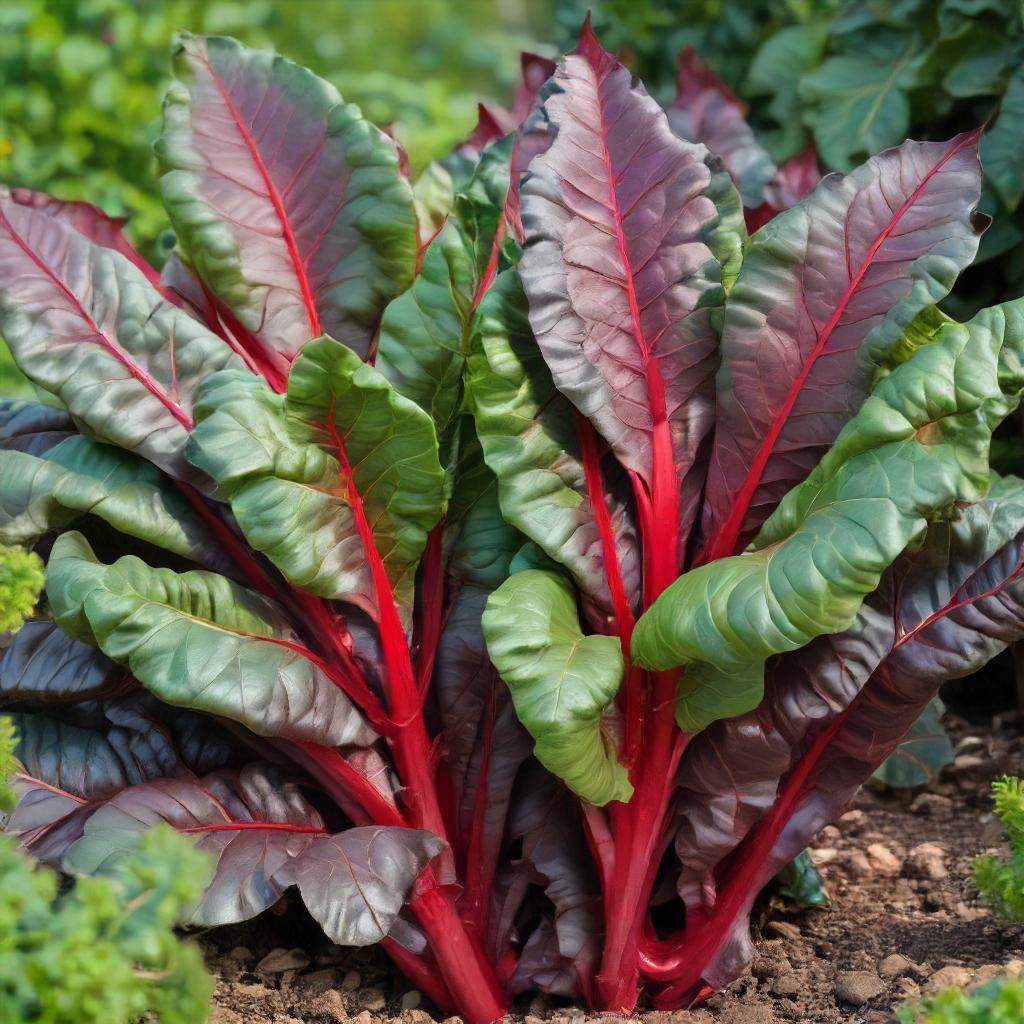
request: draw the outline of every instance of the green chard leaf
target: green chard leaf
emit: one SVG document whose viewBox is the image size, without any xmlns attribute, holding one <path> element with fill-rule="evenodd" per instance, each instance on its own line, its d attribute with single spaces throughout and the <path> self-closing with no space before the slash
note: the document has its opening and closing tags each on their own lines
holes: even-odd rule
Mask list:
<svg viewBox="0 0 1024 1024">
<path fill-rule="evenodd" d="M 457 412 L 461 398 L 463 371 L 478 297 L 493 275 L 492 255 L 496 255 L 503 233 L 503 211 L 509 183 L 509 159 L 512 137 L 487 148 L 465 190 L 455 197 L 453 208 L 422 256 L 422 267 L 411 287 L 388 306 L 381 322 L 375 366 L 400 394 L 414 401 L 431 416 L 439 437 L 444 438 Z"/>
<path fill-rule="evenodd" d="M 85 537 L 74 531 L 61 535 L 54 545 L 47 569 L 47 594 L 56 622 L 73 637 L 95 643 L 110 659 L 128 666 L 136 680 L 167 704 L 203 711 L 237 721 L 256 734 L 335 745 L 372 743 L 375 734 L 315 658 L 303 649 L 272 602 L 216 574 L 198 570 L 180 574 L 167 569 L 152 568 L 135 556 L 124 556 L 108 567 L 97 560 Z"/>
<path fill-rule="evenodd" d="M 514 574 L 490 596 L 482 621 L 490 657 L 509 688 L 518 718 L 535 740 L 535 755 L 541 763 L 588 803 L 602 805 L 612 800 L 628 801 L 633 791 L 625 768 L 617 759 L 615 747 L 601 720 L 618 691 L 625 668 L 618 637 L 582 634 L 572 588 L 565 579 L 554 573 L 530 570 Z"/>
<path fill-rule="evenodd" d="M 582 453 L 572 406 L 556 389 L 527 320 L 527 303 L 515 270 L 504 271 L 481 304 L 469 362 L 469 396 L 485 461 L 497 477 L 499 498 L 504 518 L 539 546 L 549 558 L 564 566 L 604 622 L 615 618 L 614 600 L 596 515 L 588 493 Z M 640 584 L 640 559 L 636 537 L 626 499 L 609 488 L 606 499 L 610 530 L 616 546 L 616 565 L 629 605 L 637 604 Z"/>
<path fill-rule="evenodd" d="M 0 193 L 0 330 L 22 371 L 40 388 L 62 401 L 83 433 L 140 454 L 176 477 L 197 477 L 182 452 L 193 424 L 193 403 L 201 380 L 217 370 L 244 365 L 231 348 L 181 309 L 167 301 L 135 264 L 117 251 L 95 243 L 43 209 L 20 204 Z"/>
<path fill-rule="evenodd" d="M 993 428 L 1017 405 L 1024 378 L 1019 364 L 1024 346 L 1024 309 L 1019 302 L 984 311 L 967 325 L 948 323 L 937 332 L 934 343 L 918 349 L 879 383 L 809 478 L 790 492 L 760 532 L 749 552 L 706 564 L 681 576 L 639 621 L 631 648 L 635 662 L 651 670 L 686 665 L 680 688 L 677 720 L 686 732 L 696 733 L 718 718 L 739 714 L 757 705 L 762 696 L 764 660 L 775 654 L 797 649 L 816 636 L 840 632 L 852 623 L 865 596 L 876 588 L 885 569 L 928 524 L 957 502 L 979 500 L 988 486 L 988 448 Z"/>
<path fill-rule="evenodd" d="M 428 416 L 413 402 L 399 394 L 380 373 L 342 345 L 326 337 L 308 344 L 292 367 L 285 396 L 274 395 L 265 385 L 238 373 L 216 375 L 205 382 L 197 411 L 198 425 L 190 440 L 189 459 L 217 481 L 249 543 L 273 562 L 292 583 L 318 596 L 351 601 L 376 615 L 378 599 L 368 547 L 375 546 L 401 611 L 411 612 L 415 571 L 430 532 L 444 511 L 444 480 L 434 428 Z"/>
<path fill-rule="evenodd" d="M 223 569 L 224 554 L 180 492 L 154 466 L 129 452 L 76 435 L 63 440 L 40 457 L 17 451 L 0 451 L 0 468 L 6 485 L 0 497 L 0 543 L 30 543 L 47 531 L 62 528 L 84 514 L 96 515 L 124 534 L 149 542 L 179 556 L 217 570 Z"/>
</svg>

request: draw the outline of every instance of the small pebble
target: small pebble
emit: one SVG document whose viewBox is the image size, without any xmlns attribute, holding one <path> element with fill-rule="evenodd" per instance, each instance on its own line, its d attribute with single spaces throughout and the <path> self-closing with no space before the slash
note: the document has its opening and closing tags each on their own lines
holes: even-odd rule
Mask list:
<svg viewBox="0 0 1024 1024">
<path fill-rule="evenodd" d="M 923 987 L 923 995 L 928 996 L 933 996 L 950 987 L 965 988 L 971 981 L 973 976 L 971 971 L 961 966 L 949 965 L 938 970 L 929 978 Z"/>
<path fill-rule="evenodd" d="M 311 961 L 310 957 L 302 949 L 296 948 L 290 949 L 276 948 L 260 960 L 256 968 L 259 973 L 268 974 L 281 974 L 289 970 L 299 970 L 308 966 Z"/>
<path fill-rule="evenodd" d="M 938 881 L 947 877 L 948 873 L 946 862 L 947 852 L 944 847 L 934 843 L 928 842 L 917 845 L 908 853 L 907 864 L 915 877 Z"/>
<path fill-rule="evenodd" d="M 897 953 L 893 953 L 882 960 L 878 966 L 878 973 L 884 979 L 890 980 L 908 973 L 914 969 L 914 964 L 907 958 L 901 954 Z"/>
<path fill-rule="evenodd" d="M 802 987 L 800 982 L 796 975 L 790 973 L 788 974 L 783 974 L 773 980 L 771 991 L 774 995 L 785 998 L 795 998 L 801 991 Z"/>
<path fill-rule="evenodd" d="M 902 871 L 902 863 L 888 847 L 881 843 L 872 843 L 865 851 L 870 864 L 876 873 L 884 877 L 896 877 Z"/>
<path fill-rule="evenodd" d="M 360 994 L 359 1001 L 359 1005 L 365 1009 L 370 1011 L 377 1012 L 383 1010 L 386 1005 L 386 1000 L 382 991 L 376 988 L 369 988 Z"/>
<path fill-rule="evenodd" d="M 837 977 L 835 985 L 835 992 L 838 999 L 843 1002 L 856 1007 L 862 1006 L 882 993 L 886 987 L 884 983 L 878 975 L 869 971 L 851 971 L 840 973 Z"/>
</svg>

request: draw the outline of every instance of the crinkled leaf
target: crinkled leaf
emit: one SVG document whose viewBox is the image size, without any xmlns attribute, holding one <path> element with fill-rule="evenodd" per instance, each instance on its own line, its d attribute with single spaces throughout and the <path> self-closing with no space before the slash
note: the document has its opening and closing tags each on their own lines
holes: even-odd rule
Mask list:
<svg viewBox="0 0 1024 1024">
<path fill-rule="evenodd" d="M 428 536 L 444 509 L 443 479 L 433 425 L 421 408 L 397 393 L 379 372 L 327 337 L 308 344 L 293 365 L 285 398 L 239 374 L 222 374 L 206 383 L 197 413 L 200 422 L 189 446 L 189 458 L 218 481 L 249 544 L 266 554 L 294 584 L 321 596 L 353 601 L 376 615 L 377 594 L 366 543 L 372 540 L 400 605 L 407 613 L 411 606 L 416 566 Z"/>
<path fill-rule="evenodd" d="M 836 819 L 859 787 L 898 746 L 945 680 L 974 672 L 1008 644 L 1024 635 L 1022 592 L 1024 488 L 1020 480 L 997 481 L 989 495 L 951 519 L 931 525 L 924 546 L 895 563 L 848 631 L 819 639 L 774 661 L 764 705 L 741 718 L 716 723 L 691 744 L 682 764 L 681 827 L 676 840 L 677 853 L 684 866 L 679 889 L 687 903 L 711 914 L 695 972 L 713 985 L 725 985 L 742 971 L 752 952 L 747 931 L 747 914 L 756 891 L 803 847 L 826 822 Z M 723 878 L 724 891 L 717 891 L 713 868 L 742 842 L 743 879 Z"/>
<path fill-rule="evenodd" d="M 509 837 L 522 841 L 522 861 L 531 871 L 531 880 L 541 882 L 554 908 L 554 933 L 557 955 L 522 958 L 512 984 L 520 990 L 536 985 L 543 990 L 564 995 L 575 995 L 587 990 L 599 963 L 601 928 L 599 890 L 583 831 L 578 804 L 551 776 L 534 764 L 522 781 L 509 822 Z"/>
<path fill-rule="evenodd" d="M 0 451 L 0 467 L 5 487 L 0 498 L 0 543 L 27 544 L 46 532 L 63 527 L 83 514 L 95 515 L 121 532 L 211 568 L 224 568 L 226 557 L 181 493 L 153 465 L 126 451 L 75 435 L 50 448 L 42 458 L 16 451 Z"/>
<path fill-rule="evenodd" d="M 705 239 L 719 218 L 709 192 L 712 177 L 706 148 L 683 141 L 671 131 L 665 113 L 620 63 L 602 49 L 587 27 L 578 50 L 564 59 L 546 89 L 541 111 L 555 135 L 546 151 L 533 158 L 519 192 L 526 245 L 519 265 L 533 329 L 557 387 L 593 422 L 622 463 L 651 485 L 655 445 L 669 446 L 679 488 L 672 500 L 685 533 L 694 511 L 702 473 L 694 472 L 702 442 L 713 424 L 712 394 L 717 342 L 710 315 L 723 298 L 720 267 Z"/>
<path fill-rule="evenodd" d="M 0 197 L 41 211 L 53 218 L 64 222 L 96 244 L 117 251 L 135 265 L 153 285 L 159 286 L 160 275 L 130 244 L 124 234 L 125 219 L 110 216 L 89 202 L 60 200 L 46 194 L 23 188 L 7 189 L 0 185 Z"/>
<path fill-rule="evenodd" d="M 241 364 L 228 346 L 182 310 L 166 301 L 138 268 L 115 250 L 96 245 L 63 221 L 48 216 L 45 211 L 0 198 L 0 329 L 23 372 L 40 387 L 60 398 L 84 433 L 136 452 L 178 477 L 191 473 L 182 452 L 193 422 L 193 401 L 201 379 L 218 369 Z"/>
<path fill-rule="evenodd" d="M 18 731 L 17 755 L 27 775 L 84 800 L 96 800 L 109 797 L 132 785 L 172 775 L 178 766 L 178 758 L 168 734 L 151 723 L 149 728 L 134 728 L 108 721 L 104 728 L 82 728 L 45 714 L 16 714 L 11 716 Z"/>
<path fill-rule="evenodd" d="M 626 770 L 618 760 L 614 742 L 603 730 L 602 715 L 618 691 L 625 668 L 619 638 L 600 635 L 582 635 L 573 594 L 567 580 L 555 574 L 533 570 L 514 574 L 491 595 L 483 616 L 483 628 L 491 658 L 511 692 L 517 715 L 534 739 L 536 758 L 586 801 L 600 806 L 611 800 L 627 801 L 633 793 Z"/>
<path fill-rule="evenodd" d="M 988 485 L 988 445 L 993 427 L 1017 404 L 1021 383 L 1020 358 L 1024 345 L 1024 310 L 1016 303 L 982 313 L 968 325 L 946 324 L 931 344 L 919 349 L 882 379 L 807 481 L 790 492 L 759 535 L 753 551 L 702 566 L 677 579 L 638 623 L 631 649 L 636 663 L 658 670 L 688 664 L 681 683 L 678 717 L 683 730 L 695 733 L 717 718 L 738 714 L 760 703 L 765 659 L 851 625 L 865 596 L 875 590 L 882 574 L 912 539 L 921 535 L 928 520 L 956 502 L 979 500 Z"/>
<path fill-rule="evenodd" d="M 359 828 L 329 835 L 320 816 L 296 787 L 268 766 L 250 765 L 237 773 L 225 771 L 199 778 L 162 779 L 123 789 L 108 800 L 64 808 L 77 822 L 60 860 L 65 870 L 77 874 L 106 874 L 137 849 L 144 834 L 161 821 L 196 838 L 196 847 L 213 856 L 215 872 L 191 918 L 193 924 L 211 926 L 247 920 L 271 906 L 289 886 L 296 885 L 307 908 L 333 941 L 348 945 L 370 945 L 387 936 L 418 875 L 443 845 L 429 833 L 397 828 Z M 60 828 L 59 817 L 49 827 Z"/>
<path fill-rule="evenodd" d="M 754 236 L 729 297 L 722 340 L 723 363 L 717 382 L 717 420 L 703 516 L 704 559 L 723 557 L 741 549 L 787 491 L 808 474 L 867 395 L 877 361 L 896 345 L 915 317 L 944 296 L 976 253 L 978 232 L 971 219 L 981 191 L 976 131 L 943 143 L 908 143 L 875 157 L 846 178 L 829 177 L 802 203 L 778 217 Z"/>
<path fill-rule="evenodd" d="M 504 271 L 480 307 L 470 355 L 470 401 L 486 463 L 497 477 L 500 502 L 505 519 L 541 547 L 547 555 L 568 569 L 588 602 L 596 607 L 599 619 L 607 622 L 615 620 L 614 600 L 599 527 L 589 495 L 573 408 L 555 388 L 549 371 L 535 343 L 527 317 L 527 304 L 514 270 Z M 608 476 L 604 498 L 606 502 L 617 567 L 627 602 L 635 608 L 640 584 L 640 561 L 637 542 L 627 503 L 621 493 L 608 486 L 615 477 Z M 606 467 L 612 474 L 617 467 Z"/>
<path fill-rule="evenodd" d="M 198 570 L 182 574 L 149 566 L 134 556 L 125 556 L 109 567 L 98 562 L 84 537 L 72 531 L 61 536 L 54 545 L 47 571 L 47 594 L 57 622 L 75 636 L 95 642 L 111 659 L 128 666 L 135 678 L 165 703 L 204 711 L 237 721 L 257 734 L 335 745 L 372 742 L 374 735 L 346 696 L 298 643 L 271 602 L 218 575 Z"/>
<path fill-rule="evenodd" d="M 446 571 L 453 578 L 490 589 L 497 587 L 509 575 L 509 565 L 522 543 L 522 536 L 505 519 L 499 506 L 497 478 L 485 462 L 479 441 L 474 432 L 471 418 L 467 416 L 460 419 L 460 440 L 455 475 L 458 485 L 453 492 L 445 519 L 444 547 Z"/>
<path fill-rule="evenodd" d="M 174 46 L 173 62 L 176 79 L 166 94 L 162 134 L 157 144 L 164 200 L 186 257 L 209 289 L 283 366 L 291 360 L 305 342 L 326 333 L 366 356 L 383 306 L 410 283 L 416 255 L 416 219 L 411 189 L 399 169 L 395 147 L 328 83 L 282 57 L 219 37 L 196 37 L 183 32 Z"/>
</svg>

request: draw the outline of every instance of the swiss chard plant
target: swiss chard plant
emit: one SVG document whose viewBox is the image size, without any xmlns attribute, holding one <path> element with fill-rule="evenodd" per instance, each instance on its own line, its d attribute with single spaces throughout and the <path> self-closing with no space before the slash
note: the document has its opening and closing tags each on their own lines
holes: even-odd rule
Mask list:
<svg viewBox="0 0 1024 1024">
<path fill-rule="evenodd" d="M 0 331 L 47 404 L 7 403 L 0 416 L 0 544 L 31 546 L 46 562 L 47 613 L 22 627 L 0 659 L 0 699 L 17 721 L 22 769 L 9 828 L 38 857 L 77 875 L 112 871 L 160 821 L 192 837 L 217 865 L 192 920 L 205 926 L 251 918 L 292 888 L 335 942 L 381 945 L 438 1007 L 482 1024 L 506 1013 L 514 996 L 540 990 L 610 1010 L 631 1009 L 645 989 L 659 1007 L 683 1006 L 737 976 L 749 955 L 748 914 L 755 898 L 900 742 L 945 679 L 971 671 L 1023 633 L 1024 482 L 991 477 L 988 442 L 1024 390 L 1024 303 L 1009 302 L 960 325 L 935 309 L 978 248 L 978 132 L 887 150 L 845 177 L 832 176 L 749 235 L 734 174 L 752 211 L 764 206 L 775 174 L 698 142 L 701 98 L 683 95 L 670 117 L 587 30 L 557 68 L 529 57 L 514 111 L 485 111 L 471 139 L 411 184 L 400 147 L 307 70 L 222 38 L 180 38 L 157 153 L 178 248 L 158 274 L 96 209 L 17 190 L 0 196 Z M 727 102 L 690 59 L 683 70 Z"/>
</svg>

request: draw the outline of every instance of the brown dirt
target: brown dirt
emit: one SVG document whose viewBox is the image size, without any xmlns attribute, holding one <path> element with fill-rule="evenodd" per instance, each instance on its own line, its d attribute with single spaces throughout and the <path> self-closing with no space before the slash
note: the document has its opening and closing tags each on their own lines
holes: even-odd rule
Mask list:
<svg viewBox="0 0 1024 1024">
<path fill-rule="evenodd" d="M 954 719 L 951 730 L 958 743 L 958 759 L 925 793 L 865 790 L 838 824 L 822 831 L 812 850 L 832 896 L 829 908 L 800 911 L 773 897 L 756 914 L 757 954 L 748 974 L 699 1009 L 686 1013 L 637 1013 L 644 1024 L 889 1024 L 899 1004 L 950 984 L 975 985 L 1006 972 L 1024 971 L 1024 927 L 997 920 L 981 905 L 971 879 L 971 860 L 982 851 L 1002 852 L 1003 836 L 990 808 L 989 783 L 1000 774 L 1024 774 L 1024 738 L 1017 722 L 1004 716 L 982 731 Z M 385 957 L 374 950 L 343 950 L 328 944 L 299 906 L 284 902 L 252 923 L 213 931 L 201 938 L 211 970 L 218 975 L 213 1024 L 384 1024 L 432 1024 L 431 1007 L 396 974 Z M 519 1009 L 528 1024 L 541 1024 L 537 1017 L 551 1017 L 550 1024 L 584 1024 L 582 1011 L 540 998 Z"/>
</svg>

